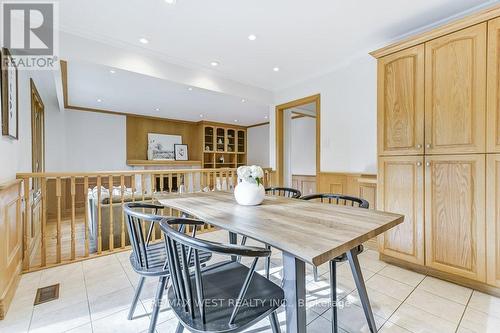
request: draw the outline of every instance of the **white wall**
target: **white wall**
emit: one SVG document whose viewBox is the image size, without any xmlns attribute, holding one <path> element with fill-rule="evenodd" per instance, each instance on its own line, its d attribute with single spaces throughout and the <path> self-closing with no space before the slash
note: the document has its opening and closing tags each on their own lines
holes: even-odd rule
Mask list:
<svg viewBox="0 0 500 333">
<path fill-rule="evenodd" d="M 15 140 L 4 136 L 0 136 L 0 183 L 11 181 L 16 178 L 16 173 L 23 172 L 31 172 L 32 168 L 31 161 L 31 110 L 30 87 L 30 78 L 32 78 L 44 103 L 46 112 L 57 112 L 58 106 L 55 96 L 55 92 L 52 72 L 41 70 L 36 71 L 18 70 L 18 91 L 19 125 L 19 139 Z"/>
<path fill-rule="evenodd" d="M 277 105 L 297 99 L 319 93 L 321 94 L 321 158 L 320 171 L 327 172 L 357 172 L 376 173 L 377 166 L 376 137 L 376 60 L 367 55 L 350 62 L 325 75 L 302 83 L 284 90 L 276 94 L 275 103 Z M 270 107 L 270 156 L 271 166 L 275 168 L 275 114 L 274 107 Z"/>
<path fill-rule="evenodd" d="M 291 171 L 292 175 L 316 175 L 316 119 L 309 117 L 293 118 L 291 124 Z"/>
<path fill-rule="evenodd" d="M 269 134 L 269 124 L 261 125 L 262 126 L 252 127 L 247 129 L 247 163 L 250 165 L 258 165 L 262 167 L 269 167 L 269 151 L 270 147 Z"/>
<path fill-rule="evenodd" d="M 130 169 L 126 164 L 126 116 L 99 113 L 67 110 L 59 113 L 52 113 L 46 123 L 46 138 L 47 142 L 46 157 L 46 171 L 86 172 L 124 170 Z"/>
</svg>

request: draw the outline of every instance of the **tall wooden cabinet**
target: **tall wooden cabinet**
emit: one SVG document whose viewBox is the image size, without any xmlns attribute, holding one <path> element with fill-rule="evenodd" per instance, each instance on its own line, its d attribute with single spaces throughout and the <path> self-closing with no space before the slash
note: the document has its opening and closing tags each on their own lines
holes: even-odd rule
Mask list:
<svg viewBox="0 0 500 333">
<path fill-rule="evenodd" d="M 484 285 L 484 291 L 492 291 L 491 286 L 500 288 L 500 153 L 500 134 L 500 5 L 486 11 L 391 46 L 371 53 L 378 59 L 378 148 L 379 160 L 377 193 L 378 209 L 405 214 L 405 222 L 379 237 L 379 248 L 383 258 L 396 263 L 404 263 L 432 274 L 476 287 Z"/>
</svg>

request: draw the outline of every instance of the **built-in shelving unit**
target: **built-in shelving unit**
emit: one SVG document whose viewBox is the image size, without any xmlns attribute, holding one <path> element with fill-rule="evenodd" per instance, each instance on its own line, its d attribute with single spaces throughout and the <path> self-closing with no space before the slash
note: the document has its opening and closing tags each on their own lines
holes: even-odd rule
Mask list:
<svg viewBox="0 0 500 333">
<path fill-rule="evenodd" d="M 203 136 L 204 140 L 203 145 L 203 168 L 231 168 L 240 166 L 246 164 L 246 130 L 241 128 L 234 128 L 217 125 L 203 125 Z"/>
</svg>

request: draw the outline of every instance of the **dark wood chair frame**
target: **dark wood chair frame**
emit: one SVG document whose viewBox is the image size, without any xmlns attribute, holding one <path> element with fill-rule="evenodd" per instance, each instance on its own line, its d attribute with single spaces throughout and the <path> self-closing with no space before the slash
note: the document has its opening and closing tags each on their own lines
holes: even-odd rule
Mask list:
<svg viewBox="0 0 500 333">
<path fill-rule="evenodd" d="M 168 298 L 175 313 L 180 321 L 175 332 L 180 333 L 186 328 L 199 332 L 222 333 L 240 332 L 250 327 L 267 316 L 269 316 L 273 333 L 280 333 L 280 328 L 276 312 L 279 306 L 272 307 L 265 312 L 250 320 L 246 318 L 244 323 L 239 322 L 238 314 L 242 307 L 242 302 L 255 275 L 256 267 L 259 258 L 267 258 L 272 254 L 268 248 L 253 247 L 241 245 L 227 245 L 199 239 L 179 231 L 185 225 L 198 226 L 204 225 L 204 222 L 195 220 L 179 218 L 164 218 L 160 223 L 160 227 L 164 234 L 165 246 L 167 250 L 168 267 L 172 267 L 172 285 Z M 237 297 L 235 304 L 228 322 L 228 326 L 223 329 L 206 331 L 199 328 L 193 328 L 197 320 L 204 328 L 206 323 L 205 291 L 203 285 L 204 272 L 208 272 L 210 269 L 223 267 L 225 265 L 239 265 L 248 271 Z M 245 266 L 232 260 L 208 266 L 202 271 L 199 261 L 199 255 L 201 251 L 211 252 L 231 256 L 232 258 L 253 257 L 254 259 L 249 269 Z M 186 264 L 190 259 L 194 259 L 194 272 L 190 272 Z M 272 282 L 267 280 L 271 287 L 281 289 Z M 172 227 L 175 225 L 182 225 L 178 228 Z M 219 281 L 223 284 L 230 281 Z M 281 301 L 284 301 L 284 294 L 283 294 Z M 249 316 L 247 311 L 244 316 Z M 159 288 L 158 293 L 163 292 Z M 156 296 L 161 299 L 161 295 Z"/>
<path fill-rule="evenodd" d="M 276 195 L 284 197 L 297 199 L 301 197 L 301 191 L 293 188 L 283 187 L 269 187 L 265 189 L 266 194 L 269 194 Z"/>
<path fill-rule="evenodd" d="M 371 307 L 357 256 L 363 251 L 363 245 L 360 245 L 355 248 L 335 258 L 329 262 L 331 296 L 332 312 L 332 333 L 338 333 L 337 297 L 336 286 L 337 286 L 336 267 L 337 262 L 349 261 L 350 266 L 368 324 L 371 333 L 377 332 L 376 325 Z M 368 209 L 369 205 L 368 201 L 360 198 L 338 194 L 323 193 L 321 194 L 312 194 L 301 197 L 302 200 L 319 200 L 323 203 L 325 202 L 332 204 L 356 207 Z M 318 281 L 318 271 L 317 267 L 313 267 L 314 273 L 314 279 Z"/>
<path fill-rule="evenodd" d="M 158 290 L 164 290 L 167 286 L 170 274 L 167 259 L 167 254 L 163 242 L 150 243 L 155 225 L 164 219 L 164 216 L 158 215 L 159 210 L 165 207 L 149 203 L 138 202 L 125 203 L 123 207 L 126 217 L 126 223 L 132 250 L 130 260 L 133 270 L 141 276 L 138 283 L 128 315 L 128 320 L 132 320 L 146 277 L 158 277 L 159 281 Z M 149 329 L 150 333 L 154 332 L 161 304 L 161 298 L 155 299 Z M 203 266 L 211 258 L 211 254 L 207 252 L 201 253 L 201 261 Z M 144 238 L 143 227 L 149 222 L 147 236 Z M 145 210 L 151 210 L 153 214 L 146 213 Z M 185 231 L 184 226 L 182 226 L 181 232 Z M 195 235 L 196 230 L 192 231 Z M 191 262 L 191 266 L 195 263 Z"/>
</svg>

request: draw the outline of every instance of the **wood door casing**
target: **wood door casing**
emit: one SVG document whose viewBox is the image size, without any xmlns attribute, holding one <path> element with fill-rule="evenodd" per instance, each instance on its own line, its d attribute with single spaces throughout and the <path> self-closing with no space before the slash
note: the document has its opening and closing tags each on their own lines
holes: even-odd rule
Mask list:
<svg viewBox="0 0 500 333">
<path fill-rule="evenodd" d="M 500 152 L 500 60 L 500 18 L 488 22 L 488 48 L 487 93 L 487 115 L 488 119 L 487 126 L 487 152 Z"/>
<path fill-rule="evenodd" d="M 379 59 L 378 64 L 378 121 L 379 125 L 378 140 L 378 151 L 380 155 L 422 154 L 424 150 L 424 59 L 425 49 L 424 45 L 419 45 L 412 48 L 395 53 Z"/>
<path fill-rule="evenodd" d="M 474 280 L 485 282 L 486 268 L 485 253 L 485 154 L 476 155 L 457 155 L 425 156 L 425 233 L 426 265 L 435 269 Z"/>
<path fill-rule="evenodd" d="M 403 156 L 399 157 L 379 157 L 379 167 L 377 191 L 377 209 L 384 211 L 389 211 L 405 215 L 405 221 L 401 224 L 383 234 L 379 239 L 379 250 L 383 254 L 417 264 L 424 265 L 425 256 L 424 249 L 424 169 L 422 156 Z"/>
<path fill-rule="evenodd" d="M 460 31 L 429 41 L 425 45 L 425 154 L 434 154 L 485 153 L 486 76 L 486 46 L 487 26 L 485 22 Z"/>
<path fill-rule="evenodd" d="M 492 154 L 487 156 L 487 178 L 486 187 L 487 192 L 486 219 L 487 220 L 486 227 L 486 246 L 487 268 L 487 283 L 500 288 L 500 154 Z"/>
</svg>

